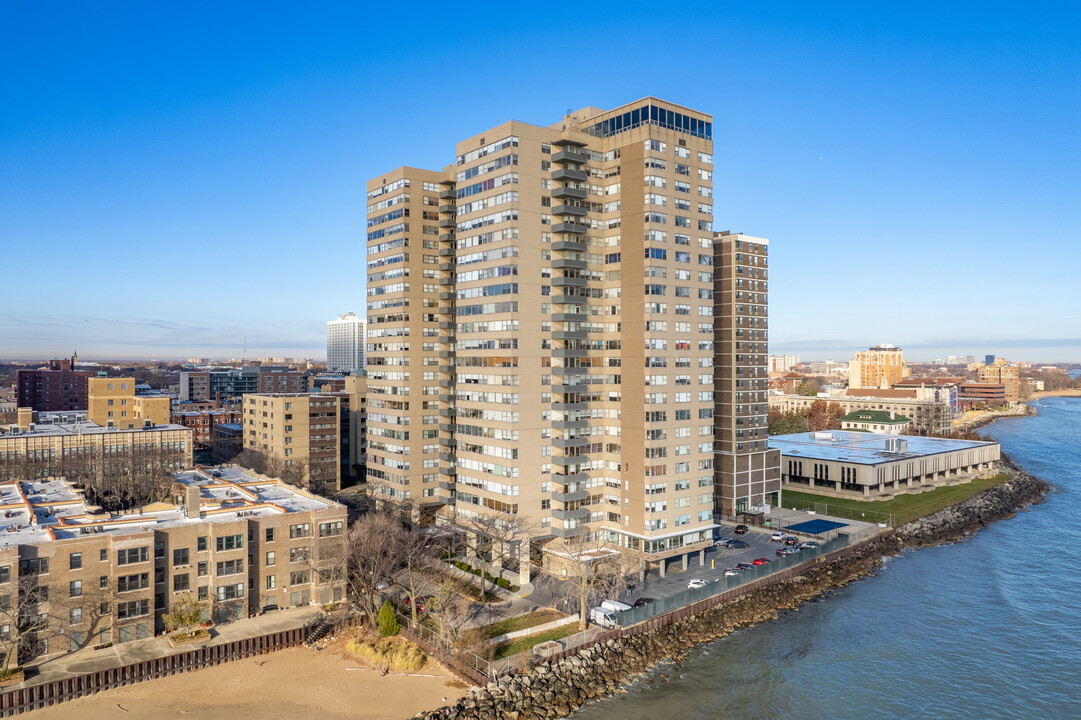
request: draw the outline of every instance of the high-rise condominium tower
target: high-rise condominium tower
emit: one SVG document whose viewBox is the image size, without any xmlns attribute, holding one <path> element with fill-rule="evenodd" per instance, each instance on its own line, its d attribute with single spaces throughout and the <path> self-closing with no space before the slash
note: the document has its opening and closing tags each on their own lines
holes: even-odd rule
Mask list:
<svg viewBox="0 0 1081 720">
<path fill-rule="evenodd" d="M 699 550 L 709 543 L 714 525 L 715 299 L 711 116 L 648 97 L 615 110 L 582 109 L 547 128 L 510 121 L 457 143 L 456 162 L 439 172 L 402 167 L 368 182 L 368 477 L 373 497 L 407 501 L 416 508 L 461 519 L 493 513 L 516 517 L 530 541 L 517 546 L 521 565 L 559 547 L 559 539 L 585 534 L 651 562 Z M 756 362 L 765 366 L 764 327 Z"/>
<path fill-rule="evenodd" d="M 365 320 L 350 312 L 339 315 L 337 319 L 327 322 L 327 370 L 348 372 L 365 369 Z"/>
<path fill-rule="evenodd" d="M 718 512 L 729 518 L 765 503 L 775 505 L 779 502 L 781 487 L 779 450 L 770 450 L 767 445 L 768 429 L 768 240 L 723 231 L 718 234 L 715 245 L 716 352 L 715 357 L 715 433 L 717 458 L 716 503 Z"/>
</svg>

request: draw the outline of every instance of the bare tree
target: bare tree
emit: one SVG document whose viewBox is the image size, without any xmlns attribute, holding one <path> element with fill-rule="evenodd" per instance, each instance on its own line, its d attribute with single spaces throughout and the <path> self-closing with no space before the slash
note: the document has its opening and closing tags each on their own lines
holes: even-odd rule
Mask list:
<svg viewBox="0 0 1081 720">
<path fill-rule="evenodd" d="M 0 595 L 0 647 L 3 651 L 4 657 L 0 673 L 8 674 L 19 665 L 23 657 L 37 654 L 38 643 L 47 635 L 49 627 L 49 614 L 40 611 L 49 601 L 49 587 L 38 583 L 38 575 L 32 562 L 23 561 L 18 579 L 14 583 L 14 595 Z"/>
<path fill-rule="evenodd" d="M 600 600 L 614 594 L 621 594 L 628 586 L 626 579 L 630 569 L 628 565 L 629 558 L 617 548 L 608 545 L 602 540 L 586 533 L 572 537 L 553 540 L 548 550 L 563 560 L 566 576 L 565 593 L 578 609 L 580 630 L 586 630 L 590 608 Z"/>
<path fill-rule="evenodd" d="M 417 599 L 422 578 L 431 572 L 438 565 L 438 559 L 430 539 L 418 526 L 414 525 L 407 528 L 403 528 L 398 536 L 399 545 L 398 550 L 398 556 L 404 567 L 404 587 L 408 595 L 411 612 L 411 620 L 413 625 L 417 625 Z"/>
<path fill-rule="evenodd" d="M 459 585 L 453 580 L 447 579 L 438 586 L 433 597 L 429 601 L 431 617 L 434 622 L 437 635 L 437 642 L 446 650 L 452 650 L 459 646 L 465 635 L 466 630 L 465 625 L 469 618 L 469 602 L 463 599 Z"/>
<path fill-rule="evenodd" d="M 380 590 L 389 586 L 401 560 L 397 553 L 402 527 L 395 518 L 381 513 L 370 512 L 358 520 L 349 530 L 346 536 L 345 547 L 347 574 L 347 585 L 350 596 L 373 622 L 382 603 L 379 599 Z"/>
<path fill-rule="evenodd" d="M 531 528 L 519 515 L 487 509 L 460 517 L 463 526 L 474 536 L 475 548 L 481 566 L 479 578 L 482 600 L 486 591 L 485 580 L 485 573 L 490 565 L 502 568 L 506 561 L 519 554 L 519 563 L 522 542 L 528 543 Z"/>
</svg>

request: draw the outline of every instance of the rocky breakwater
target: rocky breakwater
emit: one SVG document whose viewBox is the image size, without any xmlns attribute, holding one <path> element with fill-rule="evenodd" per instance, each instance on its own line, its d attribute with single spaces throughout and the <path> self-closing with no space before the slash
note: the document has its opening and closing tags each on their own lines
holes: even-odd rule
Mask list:
<svg viewBox="0 0 1081 720">
<path fill-rule="evenodd" d="M 897 553 L 900 548 L 891 535 L 853 549 L 845 557 L 807 569 L 803 574 L 763 587 L 664 627 L 628 637 L 607 640 L 567 658 L 538 665 L 522 673 L 504 677 L 481 688 L 475 688 L 456 704 L 416 715 L 425 720 L 527 720 L 565 717 L 586 703 L 621 692 L 621 686 L 663 662 L 679 662 L 698 644 L 717 640 L 740 628 L 751 627 L 762 621 L 777 619 L 779 612 L 798 608 L 801 604 L 874 572 L 884 554 Z"/>
<path fill-rule="evenodd" d="M 1012 476 L 1001 484 L 991 487 L 970 499 L 956 504 L 930 515 L 913 521 L 898 528 L 896 534 L 902 545 L 906 547 L 929 546 L 960 541 L 991 522 L 1012 517 L 1018 509 L 1031 504 L 1040 503 L 1050 488 L 1048 483 L 1027 473 L 1003 453 L 1002 463 L 1011 471 Z"/>
<path fill-rule="evenodd" d="M 1050 488 L 1047 483 L 1031 476 L 1004 456 L 1004 462 L 1013 472 L 1013 477 L 971 499 L 850 548 L 846 555 L 805 568 L 799 575 L 783 578 L 663 627 L 616 639 L 609 639 L 569 657 L 531 667 L 525 672 L 500 678 L 482 688 L 474 688 L 468 696 L 451 705 L 416 715 L 424 720 L 542 720 L 565 717 L 584 704 L 622 692 L 622 686 L 663 662 L 680 662 L 695 645 L 719 640 L 737 629 L 751 627 L 763 621 L 777 619 L 779 612 L 798 609 L 801 605 L 876 572 L 885 557 L 896 555 L 906 548 L 938 544 L 959 540 L 990 522 L 1012 516 L 1018 508 L 1040 501 Z"/>
</svg>

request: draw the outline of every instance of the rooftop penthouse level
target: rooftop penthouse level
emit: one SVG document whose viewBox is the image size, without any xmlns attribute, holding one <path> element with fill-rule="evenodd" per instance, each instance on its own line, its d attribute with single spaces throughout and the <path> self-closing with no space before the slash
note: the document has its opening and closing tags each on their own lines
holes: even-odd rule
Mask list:
<svg viewBox="0 0 1081 720">
<path fill-rule="evenodd" d="M 781 450 L 782 481 L 785 487 L 812 489 L 816 492 L 841 497 L 860 497 L 868 499 L 888 499 L 897 494 L 922 492 L 992 474 L 1001 455 L 999 443 L 913 436 L 884 436 L 872 433 L 835 431 L 775 435 L 769 439 L 770 447 Z"/>
<path fill-rule="evenodd" d="M 17 480 L 0 483 L 0 597 L 14 603 L 33 603 L 33 612 L 55 618 L 64 632 L 40 631 L 45 655 L 76 650 L 88 644 L 123 642 L 165 630 L 163 617 L 177 601 L 190 597 L 204 601 L 208 617 L 218 623 L 244 618 L 267 607 L 336 602 L 344 598 L 344 553 L 345 507 L 282 482 L 233 466 L 196 468 L 175 473 L 169 500 L 115 515 L 87 503 L 79 485 L 53 477 L 40 482 Z M 25 583 L 48 587 L 45 593 L 26 594 Z"/>
</svg>

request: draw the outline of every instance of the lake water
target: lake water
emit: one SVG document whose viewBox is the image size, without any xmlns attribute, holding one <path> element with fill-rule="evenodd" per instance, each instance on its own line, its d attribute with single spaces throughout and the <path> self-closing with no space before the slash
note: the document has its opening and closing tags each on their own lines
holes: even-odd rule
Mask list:
<svg viewBox="0 0 1081 720">
<path fill-rule="evenodd" d="M 799 610 L 694 651 L 682 666 L 667 665 L 623 695 L 580 710 L 577 720 L 689 720 L 699 718 L 829 719 L 838 718 L 1081 718 L 1081 398 L 1049 398 L 1037 402 L 1038 416 L 996 422 L 986 428 L 1023 467 L 1056 487 L 1045 502 L 1009 520 L 997 522 L 964 543 L 912 551 L 888 560 L 877 577 L 865 579 Z"/>
</svg>

